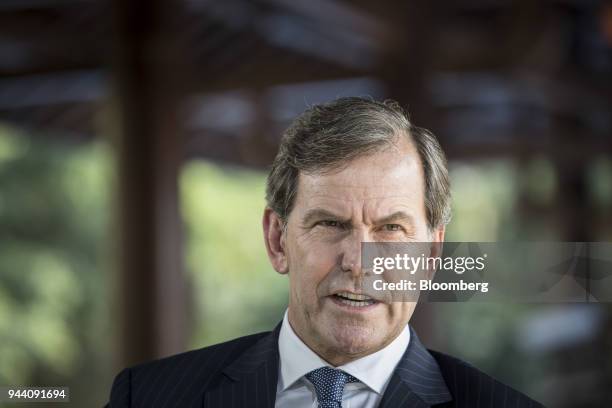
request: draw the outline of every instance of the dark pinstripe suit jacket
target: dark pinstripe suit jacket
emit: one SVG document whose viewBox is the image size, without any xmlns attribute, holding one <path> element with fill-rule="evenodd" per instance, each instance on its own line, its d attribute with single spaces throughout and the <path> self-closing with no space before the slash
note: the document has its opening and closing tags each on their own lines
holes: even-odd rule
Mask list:
<svg viewBox="0 0 612 408">
<path fill-rule="evenodd" d="M 279 324 L 274 331 L 239 338 L 228 342 L 181 354 L 123 370 L 116 378 L 113 384 L 108 408 L 159 408 L 182 407 L 189 408 L 218 407 L 227 408 L 250 407 L 259 408 L 274 407 L 277 385 L 279 356 L 278 345 Z M 428 351 L 420 342 L 415 332 L 411 327 L 411 340 L 390 381 L 380 404 L 381 408 L 410 407 L 478 407 L 482 408 L 541 407 L 541 405 L 458 359 L 433 351 Z"/>
</svg>

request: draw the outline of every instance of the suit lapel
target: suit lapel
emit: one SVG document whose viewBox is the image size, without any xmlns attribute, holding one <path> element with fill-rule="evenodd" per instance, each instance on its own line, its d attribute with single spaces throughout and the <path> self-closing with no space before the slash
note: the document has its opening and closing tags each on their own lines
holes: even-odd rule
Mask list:
<svg viewBox="0 0 612 408">
<path fill-rule="evenodd" d="M 423 408 L 453 400 L 448 389 L 436 361 L 422 344 L 414 331 L 410 326 L 410 343 L 392 376 L 378 408 L 416 407 Z"/>
<path fill-rule="evenodd" d="M 280 323 L 275 329 L 247 350 L 237 359 L 223 370 L 224 377 L 220 379 L 218 386 L 210 388 L 204 396 L 204 407 L 240 408 L 238 407 L 273 408 L 275 403 L 279 361 L 278 340 L 280 329 Z M 394 408 L 405 407 L 423 408 L 453 400 L 437 364 L 437 363 L 420 341 L 414 330 L 410 327 L 411 336 L 409 345 L 393 373 L 382 400 L 378 408 Z"/>
<path fill-rule="evenodd" d="M 236 408 L 240 407 L 273 408 L 275 403 L 278 374 L 279 355 L 278 348 L 278 337 L 280 329 L 280 323 L 274 330 L 262 338 L 258 342 L 248 349 L 237 359 L 223 370 L 224 377 L 220 381 L 219 385 L 207 391 L 204 397 L 204 407 L 217 407 Z"/>
</svg>

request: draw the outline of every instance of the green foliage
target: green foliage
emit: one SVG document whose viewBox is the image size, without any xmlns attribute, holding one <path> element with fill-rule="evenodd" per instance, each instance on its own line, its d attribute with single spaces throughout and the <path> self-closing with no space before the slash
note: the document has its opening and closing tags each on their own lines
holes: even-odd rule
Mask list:
<svg viewBox="0 0 612 408">
<path fill-rule="evenodd" d="M 272 268 L 267 258 L 263 237 L 261 222 L 265 202 L 264 197 L 265 174 L 241 169 L 222 167 L 201 161 L 188 163 L 181 174 L 181 196 L 183 217 L 187 228 L 187 264 L 190 274 L 191 285 L 195 306 L 193 346 L 201 346 L 260 331 L 269 330 L 282 318 L 282 313 L 286 305 L 287 293 L 286 277 L 278 275 Z"/>
<path fill-rule="evenodd" d="M 8 127 L 0 128 L 0 383 L 13 385 L 24 384 L 60 384 L 76 386 L 73 401 L 101 402 L 101 390 L 92 390 L 84 384 L 86 373 L 91 380 L 100 382 L 108 371 L 109 322 L 106 301 L 105 249 L 102 245 L 106 240 L 106 226 L 108 222 L 108 184 L 110 173 L 109 152 L 104 144 L 98 143 L 77 147 L 48 142 L 49 138 L 35 138 Z"/>
<path fill-rule="evenodd" d="M 533 219 L 528 225 L 520 222 L 517 206 L 521 188 L 542 202 L 555 193 L 555 175 L 548 162 L 542 159 L 534 160 L 527 169 L 522 169 L 512 160 L 498 159 L 451 163 L 450 171 L 453 199 L 453 218 L 447 229 L 446 241 L 475 242 L 520 241 L 532 236 L 534 240 L 558 239 L 557 230 Z M 444 351 L 468 361 L 488 373 L 526 392 L 536 392 L 531 375 L 541 374 L 540 363 L 518 348 L 520 327 L 523 320 L 531 313 L 538 310 L 538 305 L 511 303 L 493 303 L 464 302 L 428 305 L 435 315 L 434 330 L 442 341 Z M 544 192 L 535 185 L 539 181 L 545 185 Z"/>
</svg>

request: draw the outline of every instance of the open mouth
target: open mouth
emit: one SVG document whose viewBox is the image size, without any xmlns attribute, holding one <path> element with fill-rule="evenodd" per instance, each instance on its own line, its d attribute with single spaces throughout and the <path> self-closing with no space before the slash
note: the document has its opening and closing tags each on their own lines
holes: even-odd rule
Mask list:
<svg viewBox="0 0 612 408">
<path fill-rule="evenodd" d="M 337 302 L 348 306 L 359 307 L 364 307 L 372 305 L 378 303 L 378 301 L 366 295 L 347 292 L 339 292 L 332 296 Z"/>
</svg>

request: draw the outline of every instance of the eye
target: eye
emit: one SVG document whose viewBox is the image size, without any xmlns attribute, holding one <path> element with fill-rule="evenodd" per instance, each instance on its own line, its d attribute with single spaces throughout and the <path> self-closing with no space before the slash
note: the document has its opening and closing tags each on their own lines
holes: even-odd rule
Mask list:
<svg viewBox="0 0 612 408">
<path fill-rule="evenodd" d="M 402 226 L 398 224 L 385 224 L 382 228 L 386 231 L 395 232 L 402 231 L 404 230 Z"/>
<path fill-rule="evenodd" d="M 339 228 L 342 226 L 340 222 L 339 221 L 329 220 L 318 221 L 317 225 L 324 226 L 324 227 Z"/>
</svg>

